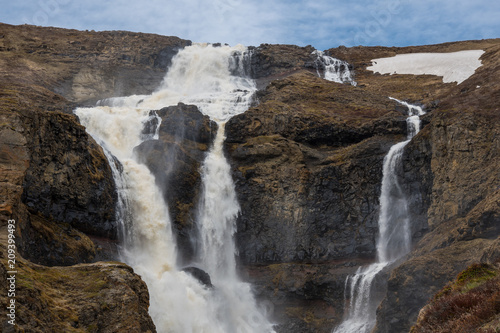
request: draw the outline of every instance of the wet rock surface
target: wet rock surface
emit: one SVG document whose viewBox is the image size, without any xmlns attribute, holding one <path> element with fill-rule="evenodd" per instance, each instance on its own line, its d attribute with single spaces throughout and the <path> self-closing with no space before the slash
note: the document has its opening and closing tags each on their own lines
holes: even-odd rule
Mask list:
<svg viewBox="0 0 500 333">
<path fill-rule="evenodd" d="M 79 230 L 88 234 L 116 239 L 117 229 L 114 206 L 116 199 L 115 186 L 110 168 L 100 146 L 86 133 L 84 127 L 78 124 L 75 116 L 55 113 L 25 113 L 25 123 L 30 140 L 28 144 L 32 147 L 29 166 L 24 177 L 22 202 L 31 210 L 38 212 L 57 221 L 67 223 Z"/>
<path fill-rule="evenodd" d="M 177 106 L 171 106 L 155 111 L 162 119 L 159 131 L 159 140 L 147 140 L 134 149 L 139 157 L 148 167 L 155 177 L 156 182 L 162 190 L 164 198 L 169 206 L 169 210 L 180 251 L 181 261 L 189 262 L 193 257 L 196 245 L 192 240 L 196 229 L 194 224 L 197 204 L 197 200 L 201 185 L 200 168 L 209 147 L 217 130 L 217 125 L 201 113 L 196 106 L 179 103 Z"/>
</svg>

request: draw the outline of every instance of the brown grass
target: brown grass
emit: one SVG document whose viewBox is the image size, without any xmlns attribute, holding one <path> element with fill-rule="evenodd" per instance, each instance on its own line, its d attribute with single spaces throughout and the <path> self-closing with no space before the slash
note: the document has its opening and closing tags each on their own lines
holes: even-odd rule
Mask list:
<svg viewBox="0 0 500 333">
<path fill-rule="evenodd" d="M 483 333 L 500 332 L 500 327 L 492 327 L 487 324 L 493 322 L 500 314 L 500 279 L 498 269 L 492 266 L 484 264 L 474 264 L 458 275 L 455 281 L 449 284 L 436 294 L 430 304 L 424 308 L 420 316 L 416 325 L 411 330 L 412 333 L 422 333 L 426 332 L 441 333 L 466 333 L 479 332 Z"/>
</svg>

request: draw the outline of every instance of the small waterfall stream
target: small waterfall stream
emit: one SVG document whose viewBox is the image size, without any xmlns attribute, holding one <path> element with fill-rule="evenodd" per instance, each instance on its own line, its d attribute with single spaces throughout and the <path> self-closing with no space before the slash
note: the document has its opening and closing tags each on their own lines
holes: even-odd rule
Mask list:
<svg viewBox="0 0 500 333">
<path fill-rule="evenodd" d="M 353 75 L 351 71 L 347 62 L 334 58 L 325 54 L 323 51 L 316 50 L 311 54 L 316 57 L 315 61 L 314 61 L 318 77 L 324 77 L 323 78 L 327 80 L 339 83 L 348 83 L 356 87 L 357 83 L 353 80 Z M 323 76 L 321 75 L 320 71 L 323 71 Z"/>
<path fill-rule="evenodd" d="M 347 277 L 345 286 L 346 290 L 346 296 L 349 300 L 349 306 L 346 318 L 339 326 L 334 329 L 332 333 L 370 333 L 376 322 L 376 310 L 381 300 L 375 293 L 374 283 L 378 275 L 388 266 L 410 252 L 411 246 L 411 237 L 410 218 L 408 212 L 408 203 L 398 179 L 396 170 L 401 166 L 401 157 L 405 147 L 420 130 L 420 116 L 426 113 L 421 108 L 396 99 L 390 98 L 408 107 L 408 116 L 407 121 L 408 135 L 407 139 L 392 146 L 384 159 L 382 185 L 380 200 L 380 210 L 378 222 L 379 228 L 379 236 L 377 240 L 377 261 L 369 266 L 359 268 L 355 274 Z"/>
<path fill-rule="evenodd" d="M 255 82 L 246 75 L 245 64 L 249 55 L 244 46 L 229 47 L 195 44 L 180 51 L 174 58 L 171 66 L 160 88 L 151 95 L 109 99 L 92 108 L 77 108 L 75 113 L 87 130 L 104 149 L 112 167 L 119 196 L 118 217 L 123 224 L 123 260 L 134 268 L 147 284 L 150 294 L 150 313 L 159 332 L 188 333 L 230 333 L 273 332 L 272 325 L 258 306 L 249 284 L 241 281 L 236 272 L 234 233 L 236 229 L 235 221 L 240 209 L 237 201 L 229 165 L 223 154 L 224 128 L 225 122 L 233 116 L 246 111 L 256 90 Z M 142 135 L 144 124 L 154 116 L 149 112 L 180 102 L 195 105 L 219 125 L 215 141 L 202 167 L 203 192 L 197 214 L 200 242 L 197 265 L 210 274 L 213 288 L 209 288 L 176 265 L 177 250 L 167 206 L 153 176 L 147 167 L 139 162 L 133 149 L 142 142 L 154 138 Z M 156 123 L 160 126 L 161 118 Z"/>
</svg>

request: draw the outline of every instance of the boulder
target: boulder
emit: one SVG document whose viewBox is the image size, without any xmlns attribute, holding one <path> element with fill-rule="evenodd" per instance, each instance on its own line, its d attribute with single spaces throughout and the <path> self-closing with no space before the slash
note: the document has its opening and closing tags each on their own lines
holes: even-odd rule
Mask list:
<svg viewBox="0 0 500 333">
<path fill-rule="evenodd" d="M 211 279 L 209 274 L 203 270 L 199 268 L 191 266 L 192 267 L 186 267 L 181 270 L 187 273 L 188 273 L 196 279 L 202 284 L 209 288 L 212 288 L 213 286 L 211 282 Z"/>
</svg>

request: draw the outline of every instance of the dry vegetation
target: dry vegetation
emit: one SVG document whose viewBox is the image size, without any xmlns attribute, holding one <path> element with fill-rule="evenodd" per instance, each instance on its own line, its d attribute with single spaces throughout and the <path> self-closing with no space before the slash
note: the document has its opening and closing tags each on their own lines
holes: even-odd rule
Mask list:
<svg viewBox="0 0 500 333">
<path fill-rule="evenodd" d="M 500 279 L 498 267 L 485 264 L 474 264 L 458 275 L 456 279 L 436 294 L 430 304 L 422 310 L 417 323 L 412 329 L 411 333 L 424 333 L 428 332 L 439 333 L 467 333 L 471 332 L 491 333 L 499 331 L 500 313 Z"/>
</svg>

